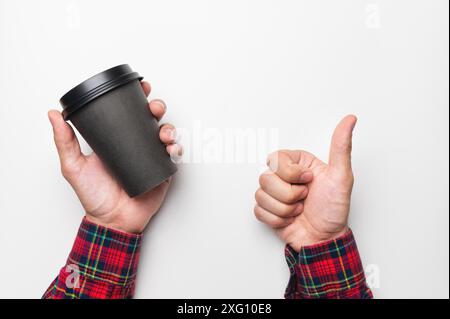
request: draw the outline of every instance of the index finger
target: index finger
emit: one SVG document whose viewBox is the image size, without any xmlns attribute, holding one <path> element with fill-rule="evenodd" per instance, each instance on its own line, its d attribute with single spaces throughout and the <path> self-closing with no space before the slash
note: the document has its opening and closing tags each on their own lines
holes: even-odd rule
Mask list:
<svg viewBox="0 0 450 319">
<path fill-rule="evenodd" d="M 145 95 L 147 96 L 145 97 L 148 97 L 151 91 L 151 86 L 148 82 L 144 81 L 142 81 L 141 84 L 143 90 Z"/>
<path fill-rule="evenodd" d="M 302 184 L 311 182 L 313 178 L 312 172 L 308 166 L 301 164 L 295 159 L 287 152 L 282 151 L 278 151 L 269 155 L 268 160 L 268 165 L 271 170 L 283 180 L 289 183 L 296 184 Z"/>
</svg>

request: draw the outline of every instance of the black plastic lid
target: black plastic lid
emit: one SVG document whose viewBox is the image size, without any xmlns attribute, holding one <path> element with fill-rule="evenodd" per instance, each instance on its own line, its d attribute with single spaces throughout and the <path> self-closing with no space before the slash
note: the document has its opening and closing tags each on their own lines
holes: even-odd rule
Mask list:
<svg viewBox="0 0 450 319">
<path fill-rule="evenodd" d="M 96 98 L 118 87 L 136 79 L 140 80 L 144 79 L 136 72 L 134 72 L 128 64 L 123 64 L 104 71 L 92 77 L 78 85 L 65 94 L 60 100 L 63 110 L 62 114 L 65 120 L 67 120 L 71 114 Z"/>
</svg>

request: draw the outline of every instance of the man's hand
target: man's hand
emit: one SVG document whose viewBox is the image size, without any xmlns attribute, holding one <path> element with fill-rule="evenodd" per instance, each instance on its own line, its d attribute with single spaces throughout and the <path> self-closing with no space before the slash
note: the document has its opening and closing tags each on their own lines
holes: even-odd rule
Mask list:
<svg viewBox="0 0 450 319">
<path fill-rule="evenodd" d="M 107 227 L 130 233 L 138 233 L 142 232 L 152 217 L 159 209 L 167 193 L 171 180 L 171 178 L 149 192 L 134 198 L 130 198 L 117 181 L 111 176 L 95 153 L 88 155 L 82 154 L 78 140 L 71 126 L 64 121 L 60 112 L 52 109 L 48 114 L 53 129 L 55 142 L 60 160 L 62 174 L 74 189 L 86 212 L 86 218 L 91 221 Z M 161 126 L 159 135 L 162 142 L 167 145 L 166 149 L 169 154 L 181 155 L 181 149 L 175 142 L 176 133 L 174 125 L 165 124 Z M 150 112 L 160 121 L 167 108 L 162 100 L 154 100 L 149 103 Z M 146 95 L 150 95 L 151 87 L 147 82 L 142 82 L 142 86 Z"/>
<path fill-rule="evenodd" d="M 257 219 L 274 228 L 281 239 L 298 252 L 302 246 L 315 244 L 338 237 L 346 233 L 348 229 L 347 223 L 349 212 L 351 194 L 354 180 L 351 165 L 352 133 L 357 120 L 355 116 L 349 115 L 338 124 L 333 135 L 331 144 L 328 165 L 308 152 L 283 150 L 269 155 L 268 162 L 270 170 L 260 176 L 260 187 L 256 192 L 255 196 L 257 203 L 254 210 Z"/>
</svg>

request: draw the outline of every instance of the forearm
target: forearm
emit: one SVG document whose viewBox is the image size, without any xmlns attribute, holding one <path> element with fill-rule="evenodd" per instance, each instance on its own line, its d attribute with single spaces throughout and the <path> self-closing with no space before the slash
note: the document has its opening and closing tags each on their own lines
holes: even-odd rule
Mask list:
<svg viewBox="0 0 450 319">
<path fill-rule="evenodd" d="M 125 233 L 98 225 L 88 221 L 84 218 L 81 224 L 73 247 L 66 264 L 61 270 L 58 276 L 43 295 L 43 299 L 69 299 L 88 298 L 115 299 L 132 298 L 134 291 L 136 274 L 140 251 L 141 235 Z"/>
<path fill-rule="evenodd" d="M 299 254 L 290 247 L 286 246 L 285 253 L 287 262 L 291 272 L 289 283 L 284 298 L 291 299 L 328 298 L 333 299 L 348 299 L 352 298 L 363 299 L 368 299 L 373 298 L 372 291 L 368 288 L 363 268 L 354 237 L 350 229 L 346 234 L 333 240 L 311 246 L 302 247 Z"/>
</svg>

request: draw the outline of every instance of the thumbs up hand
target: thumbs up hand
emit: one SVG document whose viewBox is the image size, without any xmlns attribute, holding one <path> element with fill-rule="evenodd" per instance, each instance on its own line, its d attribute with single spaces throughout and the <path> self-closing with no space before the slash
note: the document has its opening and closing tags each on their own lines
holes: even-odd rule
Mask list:
<svg viewBox="0 0 450 319">
<path fill-rule="evenodd" d="M 275 229 L 279 237 L 297 251 L 303 246 L 311 245 L 339 237 L 348 231 L 348 219 L 351 195 L 354 179 L 351 166 L 352 133 L 357 120 L 355 116 L 349 115 L 344 118 L 335 129 L 332 139 L 328 165 L 308 152 L 283 150 L 269 155 L 268 162 L 269 170 L 260 176 L 260 187 L 256 192 L 255 197 L 257 203 L 254 210 L 256 218 Z"/>
</svg>

